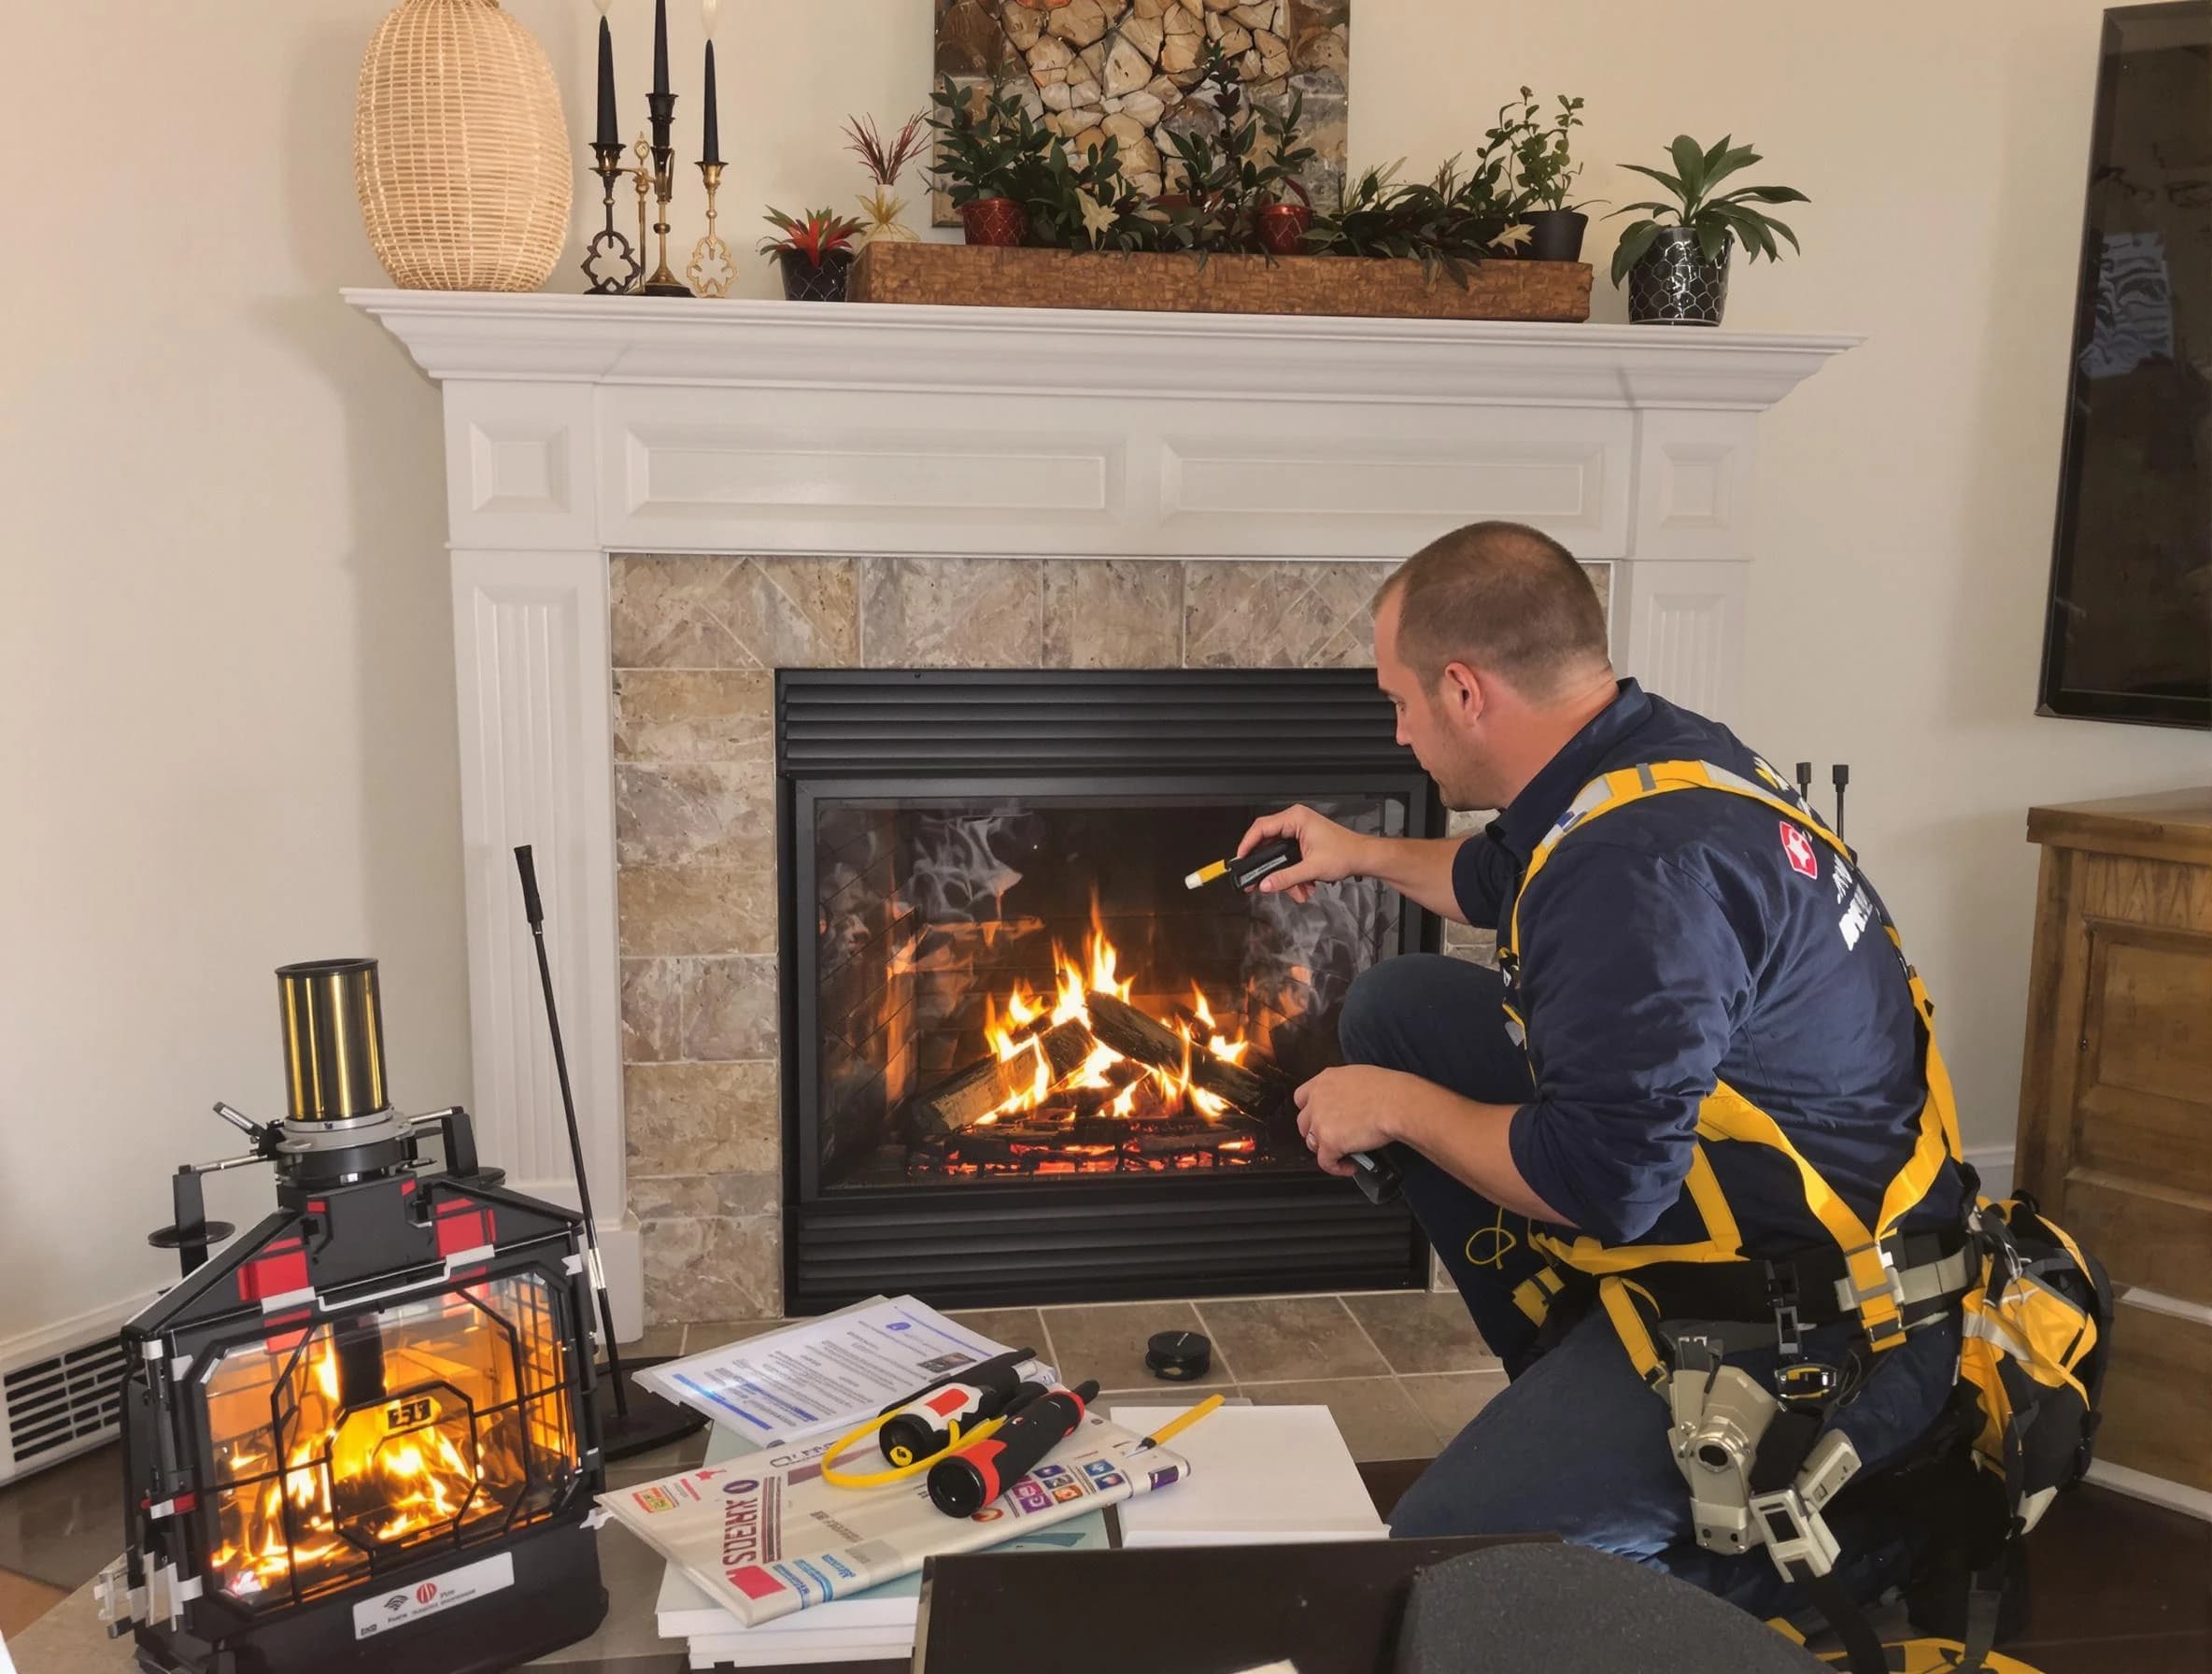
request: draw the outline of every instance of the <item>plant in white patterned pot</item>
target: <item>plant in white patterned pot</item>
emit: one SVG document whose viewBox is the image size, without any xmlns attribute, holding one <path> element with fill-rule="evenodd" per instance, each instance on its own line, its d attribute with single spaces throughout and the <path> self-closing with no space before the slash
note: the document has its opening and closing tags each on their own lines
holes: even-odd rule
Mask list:
<svg viewBox="0 0 2212 1674">
<path fill-rule="evenodd" d="M 925 112 L 910 116 L 900 132 L 886 142 L 877 129 L 872 117 L 847 118 L 847 149 L 860 158 L 873 189 L 858 196 L 867 222 L 856 248 L 862 248 L 874 241 L 916 241 L 920 235 L 900 220 L 906 201 L 895 194 L 899 177 L 927 147 L 929 130 Z"/>
</svg>

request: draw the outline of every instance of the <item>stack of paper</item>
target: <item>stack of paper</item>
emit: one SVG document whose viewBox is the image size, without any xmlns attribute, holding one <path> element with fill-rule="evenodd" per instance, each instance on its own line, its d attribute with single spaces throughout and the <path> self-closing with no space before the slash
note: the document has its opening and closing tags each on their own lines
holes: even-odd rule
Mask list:
<svg viewBox="0 0 2212 1674">
<path fill-rule="evenodd" d="M 1388 1534 L 1327 1408 L 1323 1406 L 1227 1406 L 1175 1435 L 1170 1445 L 1190 1463 L 1191 1475 L 1170 1493 L 1137 1497 L 1118 1509 L 1124 1546 L 1134 1547 L 1382 1539 Z M 1182 1412 L 1178 1407 L 1116 1405 L 1110 1413 L 1113 1423 L 1141 1436 Z"/>
<path fill-rule="evenodd" d="M 672 1562 L 667 1566 L 657 1603 L 657 1628 L 662 1639 L 685 1640 L 691 1668 L 766 1667 L 833 1662 L 906 1659 L 914 1651 L 920 1593 L 919 1573 L 909 1574 L 847 1598 L 835 1599 L 756 1626 L 746 1626 Z M 1093 1511 L 1056 1525 L 1012 1537 L 996 1550 L 1049 1552 L 1108 1547 L 1111 1539 L 1103 1511 Z M 718 1425 L 711 1434 L 706 1459 L 723 1464 L 754 1451 L 736 1430 Z"/>
</svg>

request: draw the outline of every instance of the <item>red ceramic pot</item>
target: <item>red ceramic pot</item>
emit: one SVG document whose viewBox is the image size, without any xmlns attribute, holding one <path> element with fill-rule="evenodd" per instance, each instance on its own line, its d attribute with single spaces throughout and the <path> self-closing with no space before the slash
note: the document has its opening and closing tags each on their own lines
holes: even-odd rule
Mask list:
<svg viewBox="0 0 2212 1674">
<path fill-rule="evenodd" d="M 1302 252 L 1304 236 L 1312 225 L 1312 212 L 1307 205 L 1300 203 L 1280 203 L 1265 206 L 1258 213 L 1258 235 L 1265 249 L 1275 255 L 1295 255 Z"/>
<path fill-rule="evenodd" d="M 960 206 L 966 242 L 971 245 L 1018 247 L 1025 242 L 1028 231 L 1027 216 L 1021 206 L 1012 199 L 998 197 L 971 202 Z"/>
</svg>

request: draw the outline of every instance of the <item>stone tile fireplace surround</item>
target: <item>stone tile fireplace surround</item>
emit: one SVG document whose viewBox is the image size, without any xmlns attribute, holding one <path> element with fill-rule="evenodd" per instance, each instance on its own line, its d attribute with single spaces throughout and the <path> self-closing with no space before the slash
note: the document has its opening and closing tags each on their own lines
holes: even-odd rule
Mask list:
<svg viewBox="0 0 2212 1674">
<path fill-rule="evenodd" d="M 533 844 L 619 1325 L 773 1315 L 782 1304 L 773 677 L 776 667 L 1115 668 L 1365 666 L 1368 597 L 1391 564 L 1440 531 L 1485 516 L 1539 525 L 1582 556 L 1609 605 L 1617 663 L 1658 689 L 1727 716 L 1740 658 L 1755 415 L 1853 340 L 1645 328 L 1099 314 L 355 291 L 347 299 L 383 320 L 445 390 L 475 1074 L 480 1143 L 522 1188 L 561 1197 L 569 1168 L 510 848 Z"/>
</svg>

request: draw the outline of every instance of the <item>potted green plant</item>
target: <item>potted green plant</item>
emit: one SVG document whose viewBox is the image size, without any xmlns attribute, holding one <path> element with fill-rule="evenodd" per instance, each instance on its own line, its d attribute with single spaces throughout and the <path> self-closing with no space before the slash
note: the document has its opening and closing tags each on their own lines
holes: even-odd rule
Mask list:
<svg viewBox="0 0 2212 1674">
<path fill-rule="evenodd" d="M 1780 186 L 1743 187 L 1720 194 L 1714 190 L 1722 181 L 1761 159 L 1750 147 L 1733 147 L 1729 136 L 1707 149 L 1683 134 L 1669 148 L 1674 173 L 1638 164 L 1623 165 L 1659 182 L 1674 195 L 1674 203 L 1644 202 L 1628 205 L 1612 213 L 1651 212 L 1624 230 L 1610 264 L 1615 287 L 1627 278 L 1632 321 L 1718 325 L 1725 305 L 1729 249 L 1740 242 L 1750 259 L 1778 260 L 1777 234 L 1800 249 L 1794 232 L 1754 206 L 1809 201 L 1800 191 Z"/>
<path fill-rule="evenodd" d="M 787 300 L 839 302 L 845 300 L 847 276 L 857 251 L 853 241 L 863 226 L 857 219 L 838 216 L 829 209 L 812 210 L 796 219 L 772 207 L 764 217 L 782 235 L 761 239 L 759 250 L 779 262 Z"/>
<path fill-rule="evenodd" d="M 932 110 L 928 122 L 939 142 L 934 175 L 961 216 L 966 243 L 1016 247 L 1028 241 L 1028 226 L 1023 199 L 1041 184 L 1039 174 L 1057 138 L 1036 122 L 1019 94 L 1006 88 L 963 90 L 944 76 L 932 93 Z"/>
<path fill-rule="evenodd" d="M 1583 165 L 1570 154 L 1570 130 L 1581 125 L 1582 98 L 1558 95 L 1558 110 L 1545 121 L 1528 86 L 1520 89 L 1521 106 L 1517 113 L 1511 102 L 1501 107 L 1497 125 L 1485 135 L 1490 148 L 1510 156 L 1514 173 L 1515 205 L 1519 219 L 1530 228 L 1530 237 L 1520 253 L 1537 261 L 1579 262 L 1588 221 L 1582 205 L 1568 203 L 1569 192 Z"/>
<path fill-rule="evenodd" d="M 1198 251 L 1263 251 L 1270 255 L 1300 253 L 1313 219 L 1311 198 L 1300 176 L 1318 155 L 1301 137 L 1302 95 L 1294 92 L 1281 111 L 1247 97 L 1239 71 L 1214 42 L 1209 44 L 1193 103 L 1202 94 L 1221 119 L 1218 137 L 1199 129 L 1174 129 L 1167 135 L 1174 154 L 1170 175 L 1181 190 L 1161 201 L 1183 242 Z"/>
<path fill-rule="evenodd" d="M 1468 270 L 1493 253 L 1514 251 L 1530 236 L 1525 223 L 1515 219 L 1510 197 L 1503 189 L 1503 163 L 1488 156 L 1464 174 L 1458 158 L 1448 159 L 1427 182 L 1397 182 L 1397 163 L 1366 170 L 1344 187 L 1337 212 L 1317 218 L 1308 248 L 1315 254 L 1418 260 L 1431 283 L 1439 271 L 1463 289 L 1468 285 Z"/>
</svg>

